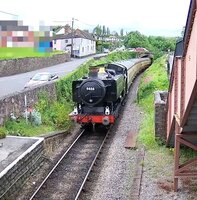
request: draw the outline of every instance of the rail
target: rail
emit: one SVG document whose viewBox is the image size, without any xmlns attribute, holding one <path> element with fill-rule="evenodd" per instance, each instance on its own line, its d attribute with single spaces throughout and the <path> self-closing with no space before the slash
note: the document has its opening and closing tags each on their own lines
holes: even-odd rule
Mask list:
<svg viewBox="0 0 197 200">
<path fill-rule="evenodd" d="M 69 200 L 73 199 L 77 200 L 81 193 L 91 171 L 95 163 L 107 137 L 109 131 L 105 133 L 91 133 L 86 131 L 82 131 L 82 132 L 66 151 L 53 168 L 48 174 L 30 198 L 30 200 L 35 199 L 43 199 L 45 195 L 50 197 L 50 199 L 54 199 L 50 196 L 56 196 L 55 198 L 62 199 L 69 199 Z M 55 195 L 50 188 L 54 189 L 56 186 Z M 61 188 L 56 184 L 65 185 Z M 58 182 L 54 184 L 54 183 L 58 178 Z M 76 163 L 79 162 L 79 164 Z M 57 190 L 58 187 L 58 192 Z"/>
</svg>

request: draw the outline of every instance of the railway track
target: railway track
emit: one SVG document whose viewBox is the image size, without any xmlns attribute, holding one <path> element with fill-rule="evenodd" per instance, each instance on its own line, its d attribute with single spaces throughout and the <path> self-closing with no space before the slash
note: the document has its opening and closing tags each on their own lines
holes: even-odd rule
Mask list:
<svg viewBox="0 0 197 200">
<path fill-rule="evenodd" d="M 105 131 L 101 133 L 96 132 L 92 133 L 86 131 L 82 131 L 82 132 L 69 148 L 60 159 L 34 193 L 30 198 L 30 200 L 41 200 L 45 199 L 56 200 L 71 200 L 78 199 L 81 192 L 91 170 L 102 147 L 106 139 L 108 133 Z"/>
</svg>

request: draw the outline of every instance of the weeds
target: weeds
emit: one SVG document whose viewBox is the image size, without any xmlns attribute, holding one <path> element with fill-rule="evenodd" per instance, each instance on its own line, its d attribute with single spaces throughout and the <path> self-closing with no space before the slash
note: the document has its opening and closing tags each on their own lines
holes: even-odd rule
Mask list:
<svg viewBox="0 0 197 200">
<path fill-rule="evenodd" d="M 7 132 L 5 127 L 0 127 L 0 139 L 6 137 L 6 132 Z"/>
<path fill-rule="evenodd" d="M 148 148 L 154 148 L 158 146 L 158 144 L 155 139 L 154 130 L 154 92 L 160 90 L 167 90 L 168 88 L 168 82 L 167 73 L 165 67 L 165 57 L 162 57 L 158 59 L 147 69 L 142 78 L 141 81 L 138 92 L 138 99 L 140 107 L 142 107 L 145 113 L 143 125 L 142 123 L 141 127 L 139 137 L 138 139 Z"/>
<path fill-rule="evenodd" d="M 9 120 L 5 123 L 5 126 L 7 134 L 11 135 L 24 136 L 34 136 L 42 134 L 46 132 L 50 132 L 55 130 L 54 127 L 47 125 L 47 126 L 45 125 L 37 126 L 30 123 L 30 122 L 28 123 L 27 124 L 25 119 L 20 119 L 18 122 Z"/>
</svg>

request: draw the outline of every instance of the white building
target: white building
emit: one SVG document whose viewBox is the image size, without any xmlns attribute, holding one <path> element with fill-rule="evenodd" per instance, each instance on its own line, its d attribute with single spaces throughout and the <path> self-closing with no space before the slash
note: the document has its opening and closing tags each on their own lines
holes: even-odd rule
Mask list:
<svg viewBox="0 0 197 200">
<path fill-rule="evenodd" d="M 92 34 L 88 33 L 88 32 L 77 29 L 73 31 L 73 53 L 72 53 L 74 57 L 82 57 L 94 54 L 96 53 L 96 42 Z M 61 33 L 61 34 L 56 34 L 53 38 L 53 49 L 56 50 L 68 51 L 71 52 L 72 37 L 72 33 L 70 29 L 69 31 L 68 29 L 64 31 L 67 32 L 63 34 L 61 29 L 58 33 Z"/>
</svg>

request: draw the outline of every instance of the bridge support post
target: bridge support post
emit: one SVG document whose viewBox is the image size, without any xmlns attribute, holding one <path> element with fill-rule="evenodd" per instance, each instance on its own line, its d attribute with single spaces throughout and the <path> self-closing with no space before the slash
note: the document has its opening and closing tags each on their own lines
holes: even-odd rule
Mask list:
<svg viewBox="0 0 197 200">
<path fill-rule="evenodd" d="M 180 143 L 177 139 L 177 135 L 179 134 L 179 125 L 176 120 L 175 125 L 175 144 L 174 149 L 175 147 L 174 152 L 174 191 L 177 192 L 178 188 L 178 177 L 176 173 L 179 168 L 179 164 L 180 152 Z"/>
<path fill-rule="evenodd" d="M 178 179 L 182 177 L 183 178 L 191 177 L 192 179 L 193 177 L 197 178 L 197 171 L 195 168 L 197 165 L 197 158 L 193 158 L 181 164 L 180 161 L 181 154 L 180 150 L 180 146 L 183 145 L 184 145 L 194 150 L 195 151 L 197 151 L 197 145 L 193 144 L 189 138 L 196 136 L 197 132 L 193 133 L 183 132 L 182 133 L 181 128 L 177 122 L 176 120 L 175 129 L 175 137 L 174 162 L 174 191 L 177 192 L 178 188 Z"/>
</svg>

